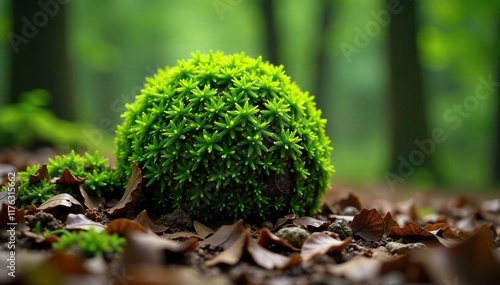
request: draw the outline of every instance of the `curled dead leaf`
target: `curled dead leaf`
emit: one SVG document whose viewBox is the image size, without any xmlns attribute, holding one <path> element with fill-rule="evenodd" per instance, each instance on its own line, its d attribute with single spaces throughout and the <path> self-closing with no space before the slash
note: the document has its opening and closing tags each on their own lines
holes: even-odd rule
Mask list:
<svg viewBox="0 0 500 285">
<path fill-rule="evenodd" d="M 65 168 L 60 178 L 55 178 L 55 183 L 66 186 L 71 188 L 73 187 L 77 187 L 81 184 L 85 182 L 87 178 L 78 178 L 74 176 L 68 168 Z"/>
<path fill-rule="evenodd" d="M 293 224 L 299 227 L 313 229 L 326 230 L 331 223 L 331 221 L 325 221 L 317 219 L 310 217 L 301 217 L 293 220 Z"/>
<path fill-rule="evenodd" d="M 193 226 L 197 234 L 204 239 L 214 234 L 214 232 L 212 229 L 196 220 L 193 222 Z"/>
<path fill-rule="evenodd" d="M 251 236 L 250 230 L 246 229 L 231 246 L 212 259 L 204 263 L 208 266 L 214 266 L 221 263 L 232 265 L 237 264 L 241 259 L 244 253 L 246 252 L 251 256 L 255 263 L 262 267 L 270 270 L 276 268 L 281 269 L 300 264 L 301 260 L 298 256 L 288 257 L 270 251 L 258 244 Z"/>
<path fill-rule="evenodd" d="M 331 237 L 324 233 L 317 232 L 312 234 L 306 240 L 301 248 L 300 255 L 305 262 L 311 259 L 315 256 L 325 254 L 330 251 L 335 250 L 340 251 L 346 248 L 352 241 L 352 237 L 349 237 L 342 241 Z"/>
<path fill-rule="evenodd" d="M 196 238 L 191 238 L 182 242 L 165 239 L 160 237 L 155 234 L 148 234 L 137 231 L 131 231 L 127 237 L 127 243 L 125 246 L 123 256 L 123 265 L 128 266 L 138 264 L 160 264 L 178 261 L 184 257 L 182 256 L 186 253 L 195 251 L 198 247 L 198 242 Z"/>
<path fill-rule="evenodd" d="M 46 164 L 43 164 L 35 173 L 34 175 L 30 175 L 29 178 L 28 182 L 28 186 L 35 184 L 42 180 L 49 180 L 50 178 Z"/>
<path fill-rule="evenodd" d="M 259 236 L 257 242 L 257 243 L 265 248 L 269 249 L 272 247 L 276 247 L 287 250 L 292 251 L 300 251 L 300 249 L 293 246 L 291 244 L 284 240 L 273 234 L 266 228 L 262 228 L 259 232 Z"/>
<path fill-rule="evenodd" d="M 229 248 L 234 243 L 238 240 L 245 231 L 245 229 L 243 226 L 243 220 L 241 219 L 234 224 L 230 225 L 224 225 L 219 228 L 213 235 L 206 239 L 200 242 L 200 247 L 208 246 L 213 248 L 218 247 L 225 249 Z"/>
<path fill-rule="evenodd" d="M 66 229 L 71 230 L 88 230 L 93 227 L 95 231 L 99 232 L 104 231 L 106 227 L 103 225 L 99 223 L 93 221 L 89 219 L 82 214 L 69 214 L 66 220 Z"/>
<path fill-rule="evenodd" d="M 156 233 L 160 233 L 165 232 L 168 228 L 169 227 L 158 225 L 156 225 L 149 217 L 146 210 L 144 210 L 133 220 L 135 221 L 142 225 L 146 230 L 150 230 Z"/>
<path fill-rule="evenodd" d="M 52 209 L 60 206 L 69 208 L 74 207 L 79 210 L 80 214 L 84 212 L 84 208 L 79 201 L 69 194 L 65 193 L 61 193 L 50 198 L 39 206 L 36 210 L 43 211 L 48 211 L 52 210 Z"/>
<path fill-rule="evenodd" d="M 118 202 L 118 203 L 109 209 L 108 208 L 108 212 L 112 217 L 120 215 L 124 213 L 133 207 L 137 202 L 139 198 L 140 194 L 142 190 L 142 175 L 141 171 L 138 166 L 134 162 L 132 169 L 132 173 L 127 185 L 126 189 L 122 197 Z"/>
<path fill-rule="evenodd" d="M 83 185 L 79 185 L 79 189 L 80 193 L 84 199 L 84 204 L 90 209 L 99 209 L 100 205 L 100 204 L 105 202 L 105 198 L 104 197 L 100 197 L 89 195 L 87 191 L 81 186 Z"/>
<path fill-rule="evenodd" d="M 379 240 L 383 236 L 385 228 L 385 224 L 384 220 L 378 212 L 374 209 L 368 210 L 364 208 L 361 212 L 354 216 L 353 220 L 349 225 L 353 231 L 354 234 L 359 236 L 368 241 Z"/>
<path fill-rule="evenodd" d="M 112 221 L 108 224 L 106 228 L 106 232 L 110 234 L 114 234 L 115 233 L 121 236 L 127 236 L 130 232 L 137 231 L 145 233 L 147 232 L 145 228 L 139 223 L 135 221 L 128 219 L 124 218 L 120 218 Z"/>
</svg>

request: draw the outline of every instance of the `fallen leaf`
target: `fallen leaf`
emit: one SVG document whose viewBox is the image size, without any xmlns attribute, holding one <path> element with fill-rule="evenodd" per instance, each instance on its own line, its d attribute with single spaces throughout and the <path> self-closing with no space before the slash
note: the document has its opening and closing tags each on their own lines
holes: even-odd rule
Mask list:
<svg viewBox="0 0 500 285">
<path fill-rule="evenodd" d="M 101 203 L 104 204 L 105 200 L 105 198 L 104 197 L 100 197 L 87 194 L 89 193 L 81 186 L 83 185 L 79 185 L 79 189 L 80 193 L 84 199 L 84 204 L 90 209 L 99 209 Z"/>
<path fill-rule="evenodd" d="M 154 284 L 161 285 L 177 285 L 181 284 L 192 285 L 204 285 L 209 284 L 226 285 L 235 284 L 226 277 L 222 276 L 208 276 L 205 274 L 200 274 L 200 271 L 192 267 L 182 266 L 168 266 L 149 264 L 139 264 L 125 268 L 120 274 L 113 274 L 113 284 L 134 285 Z"/>
<path fill-rule="evenodd" d="M 348 261 L 339 265 L 326 265 L 326 271 L 331 274 L 338 277 L 342 277 L 347 279 L 352 282 L 361 283 L 372 281 L 377 279 L 380 275 L 380 270 L 382 267 L 382 261 L 362 256 L 356 256 Z"/>
<path fill-rule="evenodd" d="M 213 248 L 218 247 L 225 249 L 229 248 L 230 246 L 238 240 L 245 231 L 245 229 L 243 226 L 243 220 L 241 219 L 234 224 L 230 225 L 224 225 L 219 228 L 213 235 L 206 239 L 200 242 L 200 246 L 209 246 Z"/>
<path fill-rule="evenodd" d="M 193 222 L 193 226 L 197 234 L 204 239 L 205 239 L 211 235 L 215 234 L 214 233 L 214 231 L 212 229 L 196 220 Z"/>
<path fill-rule="evenodd" d="M 49 244 L 55 243 L 59 241 L 59 237 L 55 235 L 50 235 L 46 236 L 37 234 L 33 232 L 26 230 L 22 230 L 24 231 L 21 231 L 23 235 L 29 239 L 34 241 L 39 244 Z"/>
<path fill-rule="evenodd" d="M 303 217 L 293 220 L 293 224 L 299 227 L 313 229 L 321 229 L 326 230 L 331 223 L 331 221 L 325 221 L 317 219 L 310 217 Z"/>
<path fill-rule="evenodd" d="M 16 225 L 16 229 L 19 230 L 26 230 L 29 228 L 26 226 L 25 217 L 25 210 L 23 209 L 18 209 L 17 207 L 9 205 L 8 203 L 1 203 L 0 206 L 0 227 L 3 228 L 11 227 L 13 225 L 9 223 L 15 223 Z M 12 212 L 14 212 L 14 215 L 11 215 Z"/>
<path fill-rule="evenodd" d="M 284 240 L 273 234 L 266 228 L 262 228 L 259 232 L 259 236 L 257 242 L 257 243 L 265 248 L 270 249 L 272 246 L 291 251 L 300 251 L 300 249 L 293 246 L 291 244 Z"/>
<path fill-rule="evenodd" d="M 131 176 L 129 180 L 125 191 L 122 197 L 117 204 L 110 208 L 108 212 L 112 217 L 117 216 L 124 213 L 133 207 L 137 202 L 139 197 L 142 190 L 142 176 L 141 171 L 138 166 L 134 162 Z"/>
<path fill-rule="evenodd" d="M 205 265 L 210 266 L 210 267 L 222 263 L 230 265 L 235 265 L 240 261 L 244 253 L 247 251 L 257 265 L 270 270 L 275 268 L 280 269 L 286 268 L 290 266 L 296 265 L 301 263 L 301 260 L 297 259 L 297 256 L 292 257 L 288 257 L 270 251 L 258 244 L 251 236 L 250 230 L 246 229 L 232 245 L 214 258 L 205 262 Z"/>
<path fill-rule="evenodd" d="M 146 210 L 144 210 L 133 220 L 135 221 L 142 225 L 145 229 L 150 230 L 156 233 L 160 233 L 165 232 L 168 228 L 169 227 L 158 225 L 156 225 L 149 217 Z"/>
<path fill-rule="evenodd" d="M 385 223 L 383 219 L 379 213 L 374 209 L 368 210 L 364 208 L 361 212 L 354 216 L 353 220 L 349 225 L 353 231 L 354 234 L 359 236 L 368 241 L 380 240 L 384 234 L 385 227 Z"/>
<path fill-rule="evenodd" d="M 305 262 L 311 259 L 315 256 L 325 254 L 330 251 L 335 250 L 340 251 L 346 248 L 352 241 L 352 237 L 349 237 L 342 241 L 335 239 L 324 233 L 317 232 L 310 235 L 306 240 L 301 248 L 300 255 Z"/>
<path fill-rule="evenodd" d="M 128 266 L 138 264 L 159 264 L 176 262 L 183 258 L 185 253 L 192 252 L 198 248 L 198 243 L 196 238 L 191 238 L 182 242 L 165 239 L 160 237 L 155 234 L 148 234 L 137 231 L 131 231 L 127 236 L 127 242 L 124 248 L 123 257 L 123 262 L 125 266 Z"/>
<path fill-rule="evenodd" d="M 130 232 L 135 231 L 146 233 L 148 231 L 141 224 L 136 221 L 124 218 L 120 218 L 112 221 L 108 224 L 106 228 L 106 232 L 110 234 L 114 234 L 115 233 L 121 236 L 127 236 Z"/>
<path fill-rule="evenodd" d="M 393 218 L 390 212 L 387 212 L 386 215 L 384 215 L 383 219 L 385 224 L 384 229 L 384 234 L 385 234 L 389 233 L 392 228 L 396 227 L 400 227 L 396 220 Z"/>
<path fill-rule="evenodd" d="M 35 173 L 34 175 L 30 175 L 29 178 L 28 182 L 28 186 L 35 184 L 42 180 L 48 180 L 50 179 L 46 164 L 43 164 Z"/>
<path fill-rule="evenodd" d="M 462 240 L 460 237 L 456 236 L 446 224 L 429 224 L 424 227 L 422 227 L 410 221 L 405 227 L 401 228 L 392 228 L 387 237 L 396 238 L 394 239 L 402 238 L 409 242 L 414 242 L 418 241 L 422 242 L 428 246 L 432 246 L 436 245 L 436 240 L 440 244 L 449 247 L 455 245 Z"/>
<path fill-rule="evenodd" d="M 55 183 L 68 187 L 72 188 L 77 187 L 81 184 L 85 182 L 87 178 L 78 178 L 74 176 L 68 168 L 65 168 L 60 178 L 55 178 Z"/>
<path fill-rule="evenodd" d="M 84 212 L 84 208 L 79 201 L 69 194 L 65 193 L 61 193 L 50 198 L 39 206 L 36 210 L 43 211 L 49 211 L 53 209 L 54 208 L 61 206 L 70 208 L 74 206 L 77 209 L 82 213 Z"/>
<path fill-rule="evenodd" d="M 460 244 L 449 248 L 438 248 L 424 253 L 420 256 L 423 264 L 436 284 L 444 280 L 459 280 L 459 284 L 498 284 L 500 268 L 500 260 L 495 254 L 493 237 L 490 229 L 485 224 L 474 232 L 471 237 Z"/>
<path fill-rule="evenodd" d="M 71 230 L 88 230 L 92 228 L 98 232 L 105 230 L 105 226 L 99 223 L 93 221 L 89 219 L 82 214 L 69 214 L 66 220 L 66 229 Z"/>
<path fill-rule="evenodd" d="M 277 219 L 277 220 L 273 228 L 272 229 L 273 232 L 277 230 L 287 223 L 289 221 L 296 219 L 296 215 L 294 214 L 291 214 L 287 215 L 282 218 Z"/>
<path fill-rule="evenodd" d="M 195 233 L 183 231 L 179 232 L 177 232 L 170 234 L 166 234 L 162 235 L 162 238 L 164 238 L 172 240 L 182 239 L 191 238 L 195 238 L 199 240 L 203 240 L 203 238 L 199 235 Z"/>
<path fill-rule="evenodd" d="M 330 191 L 324 199 L 324 204 L 329 211 L 334 214 L 338 214 L 342 213 L 343 210 L 348 207 L 353 207 L 359 210 L 363 209 L 362 208 L 361 203 L 359 197 L 354 194 L 350 192 L 348 193 L 347 197 L 338 197 L 337 195 L 331 194 L 329 194 L 333 192 Z"/>
</svg>

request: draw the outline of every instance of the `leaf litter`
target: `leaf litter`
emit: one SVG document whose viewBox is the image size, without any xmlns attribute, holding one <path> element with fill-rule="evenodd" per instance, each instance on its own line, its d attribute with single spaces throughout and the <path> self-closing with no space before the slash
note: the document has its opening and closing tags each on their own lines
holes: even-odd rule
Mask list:
<svg viewBox="0 0 500 285">
<path fill-rule="evenodd" d="M 135 166 L 123 196 L 113 205 L 105 207 L 102 201 L 80 190 L 82 197 L 73 197 L 67 194 L 54 196 L 41 205 L 27 210 L 15 208 L 15 220 L 18 225 L 21 252 L 37 257 L 26 271 L 32 274 L 41 274 L 51 267 L 67 268 L 67 270 L 52 270 L 46 274 L 48 280 L 67 278 L 97 278 L 105 283 L 150 284 L 284 284 L 337 283 L 341 280 L 366 284 L 383 284 L 389 280 L 399 280 L 399 284 L 495 284 L 500 270 L 500 247 L 498 233 L 500 226 L 500 199 L 484 200 L 477 204 L 462 196 L 439 203 L 432 198 L 433 206 L 418 204 L 418 199 L 408 199 L 401 202 L 384 199 L 368 199 L 366 206 L 355 193 L 339 194 L 332 190 L 325 198 L 321 213 L 316 216 L 302 217 L 287 215 L 270 223 L 268 227 L 248 225 L 242 219 L 230 225 L 211 228 L 197 221 L 183 228 L 195 230 L 173 232 L 159 220 L 150 218 L 146 210 L 134 209 L 142 190 L 142 176 L 139 168 Z M 57 242 L 58 237 L 47 232 L 39 232 L 23 218 L 31 214 L 49 211 L 69 231 L 93 229 L 126 236 L 127 242 L 122 253 L 109 259 L 89 260 L 72 253 L 55 253 L 46 248 L 43 254 L 39 254 L 40 245 Z M 282 228 L 297 227 L 309 232 L 307 239 L 297 248 L 274 234 Z M 355 236 L 339 239 L 337 233 L 329 231 L 331 223 L 338 219 L 345 220 Z M 59 179 L 70 187 L 80 187 L 83 182 L 68 172 Z M 8 205 L 3 203 L 0 212 L 0 227 L 7 228 Z M 30 180 L 35 181 L 49 178 L 43 165 Z M 393 246 L 401 246 L 421 250 L 393 250 Z M 98 220 L 89 213 L 102 216 L 102 220 Z M 424 205 L 431 211 L 425 216 Z M 88 270 L 97 266 L 100 270 Z"/>
</svg>

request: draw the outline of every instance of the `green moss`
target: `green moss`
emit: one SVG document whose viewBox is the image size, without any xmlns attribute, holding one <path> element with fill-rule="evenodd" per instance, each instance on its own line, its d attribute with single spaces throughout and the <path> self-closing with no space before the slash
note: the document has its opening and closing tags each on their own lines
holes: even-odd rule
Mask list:
<svg viewBox="0 0 500 285">
<path fill-rule="evenodd" d="M 82 252 L 85 257 L 89 257 L 102 256 L 107 253 L 117 253 L 122 251 L 122 248 L 126 241 L 126 239 L 115 234 L 110 235 L 106 231 L 98 232 L 91 228 L 87 231 L 82 231 L 74 232 L 64 231 L 60 238 L 59 242 L 53 244 L 53 248 L 58 251 L 68 250 L 76 247 Z"/>
<path fill-rule="evenodd" d="M 330 163 L 330 142 L 324 131 L 325 121 L 316 107 L 312 96 L 302 91 L 283 71 L 283 66 L 278 66 L 240 54 L 226 56 L 219 52 L 206 55 L 197 53 L 188 60 L 179 61 L 176 66 L 160 70 L 153 78 L 148 78 L 144 88 L 133 104 L 127 106 L 127 111 L 123 114 L 124 122 L 117 130 L 117 172 L 123 177 L 130 176 L 132 163 L 137 163 L 143 171 L 148 199 L 161 212 L 169 212 L 181 206 L 197 219 L 235 220 L 239 218 L 252 218 L 265 219 L 291 212 L 301 215 L 317 211 L 319 204 L 319 199 L 328 185 L 333 168 Z"/>
<path fill-rule="evenodd" d="M 29 167 L 24 171 L 18 173 L 19 180 L 18 183 L 18 200 L 19 206 L 24 207 L 32 204 L 39 205 L 58 193 L 67 193 L 77 198 L 80 194 L 77 188 L 69 188 L 54 182 L 52 178 L 60 177 L 67 167 L 76 178 L 86 178 L 85 182 L 81 185 L 90 195 L 97 196 L 109 196 L 118 188 L 122 186 L 116 174 L 110 167 L 106 159 L 102 157 L 96 152 L 92 155 L 86 154 L 82 156 L 72 151 L 69 155 L 57 156 L 49 160 L 47 167 L 48 173 L 48 177 L 35 182 L 30 182 L 30 176 L 35 175 L 40 168 L 40 164 Z"/>
</svg>

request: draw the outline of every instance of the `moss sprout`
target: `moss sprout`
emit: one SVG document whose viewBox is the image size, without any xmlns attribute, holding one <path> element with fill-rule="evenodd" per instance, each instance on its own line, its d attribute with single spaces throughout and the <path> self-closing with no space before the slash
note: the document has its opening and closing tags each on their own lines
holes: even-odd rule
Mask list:
<svg viewBox="0 0 500 285">
<path fill-rule="evenodd" d="M 302 91 L 284 72 L 284 66 L 275 66 L 258 58 L 254 59 L 242 53 L 227 56 L 219 52 L 206 54 L 194 53 L 191 59 L 179 61 L 176 66 L 160 70 L 153 78 L 147 78 L 145 87 L 123 115 L 124 122 L 117 130 L 117 173 L 123 177 L 129 177 L 132 164 L 137 163 L 143 172 L 146 183 L 148 199 L 160 212 L 170 212 L 176 208 L 182 208 L 198 219 L 235 220 L 239 218 L 251 218 L 265 219 L 291 212 L 301 215 L 316 211 L 319 206 L 319 199 L 328 185 L 333 168 L 330 162 L 330 139 L 324 134 L 325 121 L 316 107 L 312 96 Z"/>
<path fill-rule="evenodd" d="M 91 228 L 87 231 L 72 232 L 65 230 L 61 236 L 59 242 L 53 244 L 53 249 L 60 251 L 69 250 L 73 248 L 76 248 L 82 252 L 85 257 L 103 256 L 108 253 L 117 253 L 122 252 L 122 248 L 126 241 L 126 239 L 115 234 L 109 234 L 105 231 L 99 232 Z"/>
</svg>

